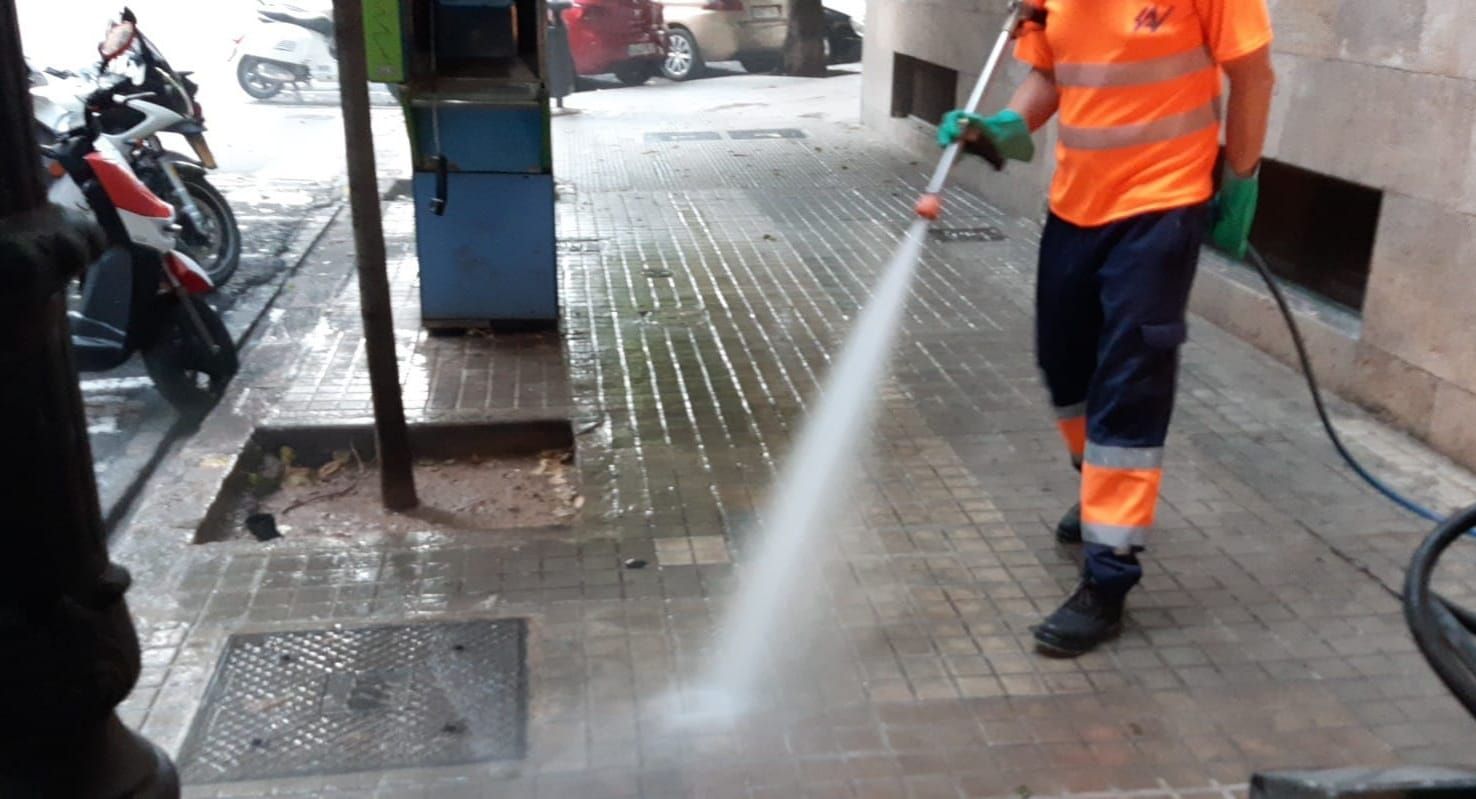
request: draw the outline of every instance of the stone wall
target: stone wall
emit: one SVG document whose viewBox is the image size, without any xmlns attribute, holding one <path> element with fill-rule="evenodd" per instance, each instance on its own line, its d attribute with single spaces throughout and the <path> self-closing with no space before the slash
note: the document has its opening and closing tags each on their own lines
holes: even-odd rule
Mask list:
<svg viewBox="0 0 1476 799">
<path fill-rule="evenodd" d="M 1460 461 L 1476 467 L 1476 44 L 1476 11 L 1469 0 L 1269 0 L 1278 35 L 1275 49 L 1278 83 L 1267 153 L 1275 159 L 1382 190 L 1384 197 L 1363 317 L 1306 303 L 1301 306 L 1318 366 L 1330 387 L 1377 410 Z M 977 76 L 1002 19 L 1004 0 L 870 0 L 863 121 L 922 153 L 931 149 L 932 127 L 918 120 L 891 119 L 892 58 L 899 52 L 959 70 L 961 103 Z M 1262 287 L 1245 278 L 1243 269 L 1208 257 L 1195 295 L 1195 311 L 1284 359 L 1290 356 L 1290 346 Z M 957 176 L 1015 212 L 1041 214 L 1055 136 L 1049 129 L 1036 137 L 1043 159 L 996 176 L 977 162 L 966 164 Z M 985 101 L 986 110 L 1002 105 L 1024 68 L 1012 62 Z"/>
</svg>

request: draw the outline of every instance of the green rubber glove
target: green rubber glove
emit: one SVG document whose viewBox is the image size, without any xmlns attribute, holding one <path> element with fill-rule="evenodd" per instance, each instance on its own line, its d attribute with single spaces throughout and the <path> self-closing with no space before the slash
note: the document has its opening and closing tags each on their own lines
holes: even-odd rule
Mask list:
<svg viewBox="0 0 1476 799">
<path fill-rule="evenodd" d="M 976 127 L 993 143 L 999 154 L 1006 158 L 1023 162 L 1030 162 L 1035 154 L 1035 148 L 1028 126 L 1019 113 L 1007 108 L 987 118 L 961 109 L 946 113 L 939 125 L 938 140 L 940 147 L 946 148 L 962 138 L 969 127 Z"/>
<path fill-rule="evenodd" d="M 1249 247 L 1249 237 L 1256 212 L 1259 193 L 1259 181 L 1258 172 L 1245 178 L 1236 175 L 1227 167 L 1224 172 L 1221 187 L 1214 203 L 1214 223 L 1210 237 L 1212 247 L 1239 261 L 1244 258 Z"/>
</svg>

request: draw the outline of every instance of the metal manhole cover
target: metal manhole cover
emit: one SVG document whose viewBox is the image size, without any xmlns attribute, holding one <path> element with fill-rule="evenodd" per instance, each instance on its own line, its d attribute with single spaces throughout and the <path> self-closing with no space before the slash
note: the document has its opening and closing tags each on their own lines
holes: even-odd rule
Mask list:
<svg viewBox="0 0 1476 799">
<path fill-rule="evenodd" d="M 727 132 L 730 138 L 736 140 L 790 139 L 803 139 L 808 137 L 804 131 L 797 129 L 753 129 L 751 130 L 735 130 Z"/>
<path fill-rule="evenodd" d="M 997 228 L 990 226 L 971 228 L 933 228 L 930 232 L 932 238 L 937 241 L 946 243 L 957 242 L 998 242 L 1006 239 L 1005 234 Z"/>
<path fill-rule="evenodd" d="M 238 635 L 230 637 L 180 755 L 181 773 L 187 783 L 212 783 L 411 767 L 430 767 L 522 758 L 525 752 L 527 715 L 526 626 L 522 618 Z"/>
<path fill-rule="evenodd" d="M 649 132 L 644 135 L 647 142 L 672 142 L 695 141 L 713 141 L 722 139 L 721 133 L 714 131 L 675 131 L 671 132 Z"/>
</svg>

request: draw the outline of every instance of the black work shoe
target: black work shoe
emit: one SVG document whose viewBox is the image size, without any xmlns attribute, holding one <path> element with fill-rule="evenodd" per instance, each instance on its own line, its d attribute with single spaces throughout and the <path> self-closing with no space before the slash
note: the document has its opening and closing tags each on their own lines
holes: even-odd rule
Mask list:
<svg viewBox="0 0 1476 799">
<path fill-rule="evenodd" d="M 1059 543 L 1069 545 L 1081 544 L 1083 540 L 1081 521 L 1081 507 L 1079 503 L 1072 506 L 1063 517 L 1056 527 L 1056 538 Z"/>
<path fill-rule="evenodd" d="M 1098 645 L 1117 636 L 1121 632 L 1125 600 L 1125 595 L 1110 594 L 1084 580 L 1063 605 L 1032 630 L 1039 649 L 1046 654 L 1059 657 L 1074 657 L 1087 653 Z"/>
</svg>

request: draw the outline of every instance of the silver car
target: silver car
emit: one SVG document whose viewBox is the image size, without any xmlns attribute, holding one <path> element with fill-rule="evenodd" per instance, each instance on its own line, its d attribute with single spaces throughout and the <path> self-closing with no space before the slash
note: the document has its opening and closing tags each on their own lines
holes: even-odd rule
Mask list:
<svg viewBox="0 0 1476 799">
<path fill-rule="evenodd" d="M 671 80 L 682 81 L 701 76 L 707 62 L 737 60 L 750 72 L 770 72 L 780 65 L 786 36 L 789 0 L 661 0 L 669 32 L 668 56 L 662 71 Z"/>
</svg>

